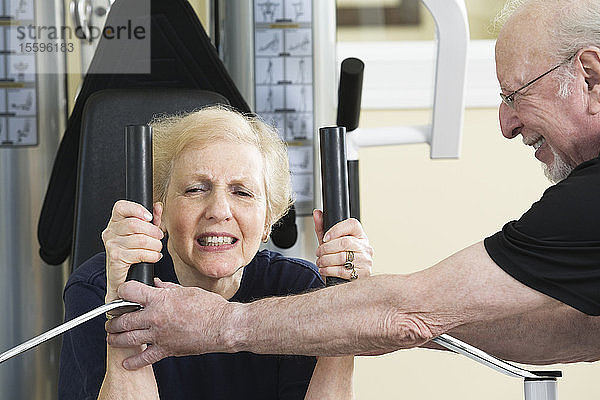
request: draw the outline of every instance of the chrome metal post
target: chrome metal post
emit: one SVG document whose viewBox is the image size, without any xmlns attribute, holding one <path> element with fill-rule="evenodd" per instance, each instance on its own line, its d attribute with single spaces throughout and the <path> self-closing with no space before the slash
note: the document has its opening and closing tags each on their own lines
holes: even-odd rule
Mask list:
<svg viewBox="0 0 600 400">
<path fill-rule="evenodd" d="M 553 379 L 542 380 L 530 379 L 525 379 L 524 386 L 525 400 L 558 400 L 557 387 L 557 382 L 556 378 Z"/>
</svg>

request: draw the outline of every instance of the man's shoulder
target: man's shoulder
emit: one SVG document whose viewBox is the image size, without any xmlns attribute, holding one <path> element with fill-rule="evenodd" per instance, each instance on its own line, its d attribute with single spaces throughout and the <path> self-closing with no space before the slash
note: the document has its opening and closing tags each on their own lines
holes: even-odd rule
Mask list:
<svg viewBox="0 0 600 400">
<path fill-rule="evenodd" d="M 544 193 L 541 200 L 552 202 L 557 201 L 561 203 L 567 202 L 571 202 L 575 205 L 581 202 L 587 203 L 591 198 L 595 204 L 598 195 L 600 195 L 600 158 L 594 158 L 580 164 L 563 180 L 554 185 L 550 186 Z"/>
<path fill-rule="evenodd" d="M 585 162 L 576 167 L 567 178 L 546 189 L 541 199 L 534 203 L 521 217 L 518 221 L 514 221 L 507 224 L 519 232 L 537 240 L 547 240 L 552 242 L 597 241 L 600 236 L 600 209 L 597 205 L 597 200 L 600 195 L 600 159 L 596 158 Z"/>
<path fill-rule="evenodd" d="M 600 179 L 600 157 L 596 157 L 582 163 L 578 165 L 564 181 L 572 180 L 578 177 L 584 177 L 592 179 Z"/>
</svg>

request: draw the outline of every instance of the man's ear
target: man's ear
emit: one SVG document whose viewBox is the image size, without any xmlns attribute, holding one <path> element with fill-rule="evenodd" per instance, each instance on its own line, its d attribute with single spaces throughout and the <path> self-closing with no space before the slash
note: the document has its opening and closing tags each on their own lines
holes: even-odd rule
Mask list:
<svg viewBox="0 0 600 400">
<path fill-rule="evenodd" d="M 587 93 L 589 102 L 588 105 L 588 112 L 593 115 L 600 113 L 600 49 L 596 47 L 590 47 L 582 51 L 579 57 L 583 70 L 585 81 L 587 85 Z"/>
</svg>

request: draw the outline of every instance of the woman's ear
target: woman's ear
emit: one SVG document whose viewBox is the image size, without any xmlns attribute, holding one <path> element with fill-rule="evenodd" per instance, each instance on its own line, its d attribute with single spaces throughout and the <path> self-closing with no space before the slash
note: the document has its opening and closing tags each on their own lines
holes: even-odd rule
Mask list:
<svg viewBox="0 0 600 400">
<path fill-rule="evenodd" d="M 153 205 L 153 223 L 157 226 L 164 232 L 166 233 L 166 228 L 165 219 L 163 218 L 164 204 L 161 202 L 155 202 Z"/>
<path fill-rule="evenodd" d="M 583 68 L 583 73 L 587 87 L 588 105 L 588 110 L 590 114 L 595 115 L 600 113 L 600 49 L 596 47 L 590 47 L 582 51 L 579 57 L 579 59 Z"/>
<path fill-rule="evenodd" d="M 267 243 L 271 232 L 271 226 L 270 224 L 266 224 L 265 227 L 264 232 L 263 230 L 262 241 L 263 243 Z"/>
</svg>

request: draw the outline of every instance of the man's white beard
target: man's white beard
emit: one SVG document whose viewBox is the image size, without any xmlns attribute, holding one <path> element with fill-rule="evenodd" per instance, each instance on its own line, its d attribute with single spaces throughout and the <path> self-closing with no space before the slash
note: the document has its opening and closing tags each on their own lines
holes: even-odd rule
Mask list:
<svg viewBox="0 0 600 400">
<path fill-rule="evenodd" d="M 560 182 L 567 177 L 574 168 L 567 164 L 562 158 L 561 159 L 551 146 L 551 150 L 553 155 L 553 162 L 549 165 L 542 163 L 542 167 L 545 175 L 551 182 L 556 183 Z"/>
</svg>

